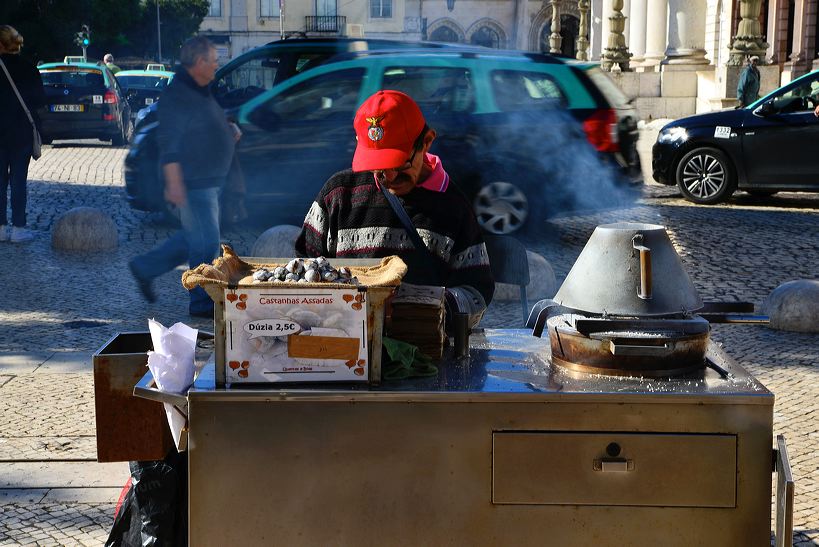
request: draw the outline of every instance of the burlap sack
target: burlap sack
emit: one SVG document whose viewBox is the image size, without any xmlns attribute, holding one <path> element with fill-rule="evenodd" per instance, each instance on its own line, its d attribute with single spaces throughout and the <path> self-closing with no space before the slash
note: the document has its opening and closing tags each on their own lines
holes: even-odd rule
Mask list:
<svg viewBox="0 0 819 547">
<path fill-rule="evenodd" d="M 252 276 L 253 272 L 262 267 L 271 269 L 285 264 L 250 264 L 240 259 L 229 245 L 222 244 L 222 257 L 215 259 L 212 265 L 203 264 L 185 272 L 182 277 L 182 285 L 189 290 L 197 286 L 207 289 L 214 286 L 227 287 L 228 285 L 262 287 L 268 286 L 302 288 L 312 287 L 331 288 L 348 288 L 350 284 L 328 283 L 300 283 L 266 282 L 254 283 Z M 391 256 L 382 259 L 379 265 L 366 267 L 358 266 L 348 266 L 353 276 L 357 277 L 360 284 L 369 287 L 398 287 L 407 270 L 406 265 L 399 256 Z"/>
</svg>

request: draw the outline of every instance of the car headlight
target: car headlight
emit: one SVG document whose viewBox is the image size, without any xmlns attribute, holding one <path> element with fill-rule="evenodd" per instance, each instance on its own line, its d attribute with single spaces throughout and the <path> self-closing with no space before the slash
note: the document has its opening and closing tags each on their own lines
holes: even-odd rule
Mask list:
<svg viewBox="0 0 819 547">
<path fill-rule="evenodd" d="M 658 136 L 657 142 L 661 144 L 667 144 L 680 143 L 684 142 L 688 139 L 688 135 L 686 129 L 682 127 L 670 127 L 672 128 L 662 129 Z"/>
</svg>

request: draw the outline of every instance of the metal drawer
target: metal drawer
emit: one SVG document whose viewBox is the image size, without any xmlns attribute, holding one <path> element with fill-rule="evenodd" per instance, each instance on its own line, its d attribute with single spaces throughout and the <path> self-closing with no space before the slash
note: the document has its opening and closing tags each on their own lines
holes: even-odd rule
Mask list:
<svg viewBox="0 0 819 547">
<path fill-rule="evenodd" d="M 583 433 L 555 432 L 493 432 L 492 501 L 496 504 L 595 505 L 732 508 L 736 506 L 737 440 L 735 435 L 595 432 Z"/>
</svg>

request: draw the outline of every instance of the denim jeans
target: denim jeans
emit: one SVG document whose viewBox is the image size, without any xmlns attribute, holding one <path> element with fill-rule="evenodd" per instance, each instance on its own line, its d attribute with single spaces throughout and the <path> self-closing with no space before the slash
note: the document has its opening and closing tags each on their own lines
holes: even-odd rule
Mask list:
<svg viewBox="0 0 819 547">
<path fill-rule="evenodd" d="M 8 190 L 11 185 L 11 196 L 12 224 L 17 227 L 22 227 L 26 226 L 27 180 L 27 174 L 31 153 L 31 145 L 11 148 L 0 147 L 0 225 L 8 224 L 7 210 L 8 202 Z"/>
<path fill-rule="evenodd" d="M 208 189 L 188 190 L 186 203 L 180 208 L 182 229 L 177 232 L 164 242 L 147 253 L 136 257 L 132 263 L 139 278 L 150 280 L 172 270 L 186 262 L 193 268 L 203 263 L 210 264 L 218 255 L 220 246 L 219 205 L 220 188 L 206 188 Z M 213 309 L 213 303 L 201 286 L 190 290 L 190 312 L 205 312 Z"/>
</svg>

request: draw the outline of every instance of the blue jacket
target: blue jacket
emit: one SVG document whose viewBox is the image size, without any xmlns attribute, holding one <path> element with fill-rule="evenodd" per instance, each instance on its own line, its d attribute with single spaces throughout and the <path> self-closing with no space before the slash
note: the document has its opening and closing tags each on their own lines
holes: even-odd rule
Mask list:
<svg viewBox="0 0 819 547">
<path fill-rule="evenodd" d="M 228 174 L 235 149 L 235 141 L 223 109 L 214 99 L 208 86 L 199 86 L 182 66 L 171 83 L 162 93 L 158 105 L 159 125 L 157 135 L 161 164 L 181 163 L 184 182 L 188 189 L 199 189 L 223 186 Z"/>
<path fill-rule="evenodd" d="M 743 70 L 740 75 L 737 87 L 737 96 L 742 106 L 746 106 L 754 102 L 759 98 L 760 80 L 760 74 L 757 68 L 749 64 Z"/>
</svg>

